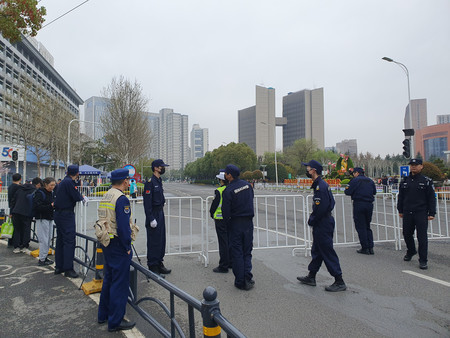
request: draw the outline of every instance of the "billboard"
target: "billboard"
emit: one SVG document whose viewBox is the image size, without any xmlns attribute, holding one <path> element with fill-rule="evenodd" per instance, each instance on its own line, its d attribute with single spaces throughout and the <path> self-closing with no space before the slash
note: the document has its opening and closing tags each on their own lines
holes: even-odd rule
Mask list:
<svg viewBox="0 0 450 338">
<path fill-rule="evenodd" d="M 16 146 L 4 144 L 0 144 L 0 161 L 12 161 L 12 152 L 17 150 L 18 154 L 18 161 L 23 161 L 24 159 L 24 148 L 19 146 Z"/>
</svg>

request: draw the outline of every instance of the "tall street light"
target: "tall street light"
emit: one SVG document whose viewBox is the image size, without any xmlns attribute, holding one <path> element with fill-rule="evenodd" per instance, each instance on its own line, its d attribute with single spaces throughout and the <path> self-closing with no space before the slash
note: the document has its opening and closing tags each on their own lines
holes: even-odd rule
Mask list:
<svg viewBox="0 0 450 338">
<path fill-rule="evenodd" d="M 396 64 L 402 68 L 405 73 L 407 77 L 408 92 L 409 112 L 409 118 L 410 128 L 414 130 L 414 127 L 412 123 L 412 108 L 410 94 L 410 87 L 409 72 L 407 67 L 403 64 L 392 59 L 388 57 L 383 57 L 382 60 L 384 60 L 388 62 L 392 62 Z M 415 152 L 415 149 L 414 136 L 411 136 L 411 156 L 413 159 L 416 155 Z"/>
<path fill-rule="evenodd" d="M 276 187 L 278 187 L 278 176 L 277 163 L 277 159 L 276 142 L 276 126 L 274 126 L 274 148 L 275 152 L 274 153 L 275 167 L 276 183 Z M 272 125 L 262 121 L 259 123 L 264 124 L 268 126 L 270 126 Z"/>
<path fill-rule="evenodd" d="M 69 165 L 70 161 L 70 128 L 72 123 L 76 121 L 80 122 L 84 122 L 93 124 L 97 124 L 100 125 L 100 123 L 96 122 L 87 121 L 78 119 L 73 119 L 69 122 L 68 127 L 68 137 L 67 154 L 67 165 Z"/>
</svg>

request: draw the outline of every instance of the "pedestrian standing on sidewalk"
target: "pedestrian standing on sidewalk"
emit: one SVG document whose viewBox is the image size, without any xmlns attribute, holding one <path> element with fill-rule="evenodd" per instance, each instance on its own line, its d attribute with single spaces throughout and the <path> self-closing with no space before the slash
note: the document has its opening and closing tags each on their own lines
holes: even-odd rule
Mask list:
<svg viewBox="0 0 450 338">
<path fill-rule="evenodd" d="M 14 218 L 12 214 L 12 200 L 17 190 L 20 189 L 22 176 L 18 173 L 14 173 L 12 177 L 12 181 L 13 181 L 8 187 L 8 205 L 10 212 L 9 211 L 9 216 L 12 220 L 14 227 Z M 11 237 L 9 240 L 8 238 L 8 247 L 13 247 L 13 242 Z"/>
<path fill-rule="evenodd" d="M 39 260 L 38 265 L 41 266 L 54 264 L 54 262 L 47 257 L 51 242 L 53 233 L 54 205 L 54 189 L 56 185 L 56 180 L 52 177 L 48 177 L 43 180 L 43 186 L 35 193 L 34 197 L 33 206 L 36 223 L 36 231 L 39 243 Z"/>
<path fill-rule="evenodd" d="M 229 243 L 229 235 L 227 229 L 226 223 L 223 218 L 222 212 L 223 196 L 223 192 L 226 187 L 226 182 L 224 169 L 222 169 L 217 176 L 215 177 L 219 179 L 219 187 L 215 191 L 215 197 L 211 204 L 210 209 L 210 216 L 214 219 L 217 236 L 218 240 L 219 252 L 219 266 L 213 269 L 213 272 L 220 273 L 228 273 L 228 269 L 231 268 L 230 252 Z"/>
<path fill-rule="evenodd" d="M 335 278 L 335 282 L 324 289 L 331 292 L 346 291 L 346 286 L 342 278 L 342 273 L 338 257 L 333 247 L 333 235 L 335 227 L 335 221 L 331 213 L 335 205 L 335 201 L 331 191 L 327 183 L 321 179 L 321 175 L 323 168 L 321 164 L 314 160 L 312 160 L 307 163 L 302 163 L 306 167 L 306 176 L 313 179 L 312 189 L 314 194 L 313 199 L 312 212 L 308 220 L 308 225 L 312 227 L 313 241 L 311 252 L 312 259 L 308 267 L 309 273 L 306 277 L 296 277 L 300 282 L 307 285 L 316 286 L 316 275 L 324 261 L 329 273 Z"/>
<path fill-rule="evenodd" d="M 33 200 L 28 197 L 41 187 L 43 181 L 37 177 L 32 180 L 31 184 L 27 183 L 23 185 L 17 190 L 12 199 L 12 211 L 14 228 L 13 239 L 14 253 L 29 253 L 28 249 L 30 240 L 31 228 L 31 224 L 33 216 L 32 212 L 33 206 Z"/>
</svg>

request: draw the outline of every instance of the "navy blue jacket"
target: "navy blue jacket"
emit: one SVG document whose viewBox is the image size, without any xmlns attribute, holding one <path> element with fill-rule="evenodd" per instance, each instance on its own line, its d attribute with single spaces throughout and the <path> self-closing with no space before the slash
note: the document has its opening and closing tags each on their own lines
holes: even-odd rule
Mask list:
<svg viewBox="0 0 450 338">
<path fill-rule="evenodd" d="M 34 185 L 27 183 L 20 186 L 16 191 L 12 199 L 11 204 L 11 214 L 17 214 L 29 217 L 31 217 L 31 212 L 32 204 L 31 206 L 29 200 L 26 195 L 32 194 L 36 189 Z"/>
<path fill-rule="evenodd" d="M 69 209 L 73 210 L 77 202 L 83 200 L 82 196 L 76 188 L 75 183 L 70 176 L 66 176 L 58 185 L 55 198 L 55 210 L 65 209 L 65 210 Z"/>
<path fill-rule="evenodd" d="M 411 174 L 402 180 L 399 187 L 399 191 L 397 207 L 399 213 L 418 211 L 426 211 L 428 216 L 435 216 L 436 212 L 436 199 L 433 185 L 433 181 L 429 178 L 419 173 L 416 176 Z"/>
<path fill-rule="evenodd" d="M 250 184 L 246 181 L 239 179 L 235 179 L 229 183 L 223 193 L 222 212 L 223 217 L 226 222 L 230 222 L 231 218 L 238 217 L 254 217 L 254 204 L 253 206 L 254 193 L 253 189 Z"/>
<path fill-rule="evenodd" d="M 374 202 L 374 195 L 376 195 L 376 188 L 374 182 L 369 178 L 361 174 L 360 175 L 356 177 L 350 181 L 348 187 L 344 190 L 345 194 L 351 196 L 351 199 L 357 202 Z"/>
<path fill-rule="evenodd" d="M 311 226 L 319 225 L 320 222 L 324 217 L 331 216 L 331 212 L 335 205 L 335 201 L 332 193 L 327 183 L 320 177 L 316 178 L 311 187 L 314 193 L 313 199 L 312 212 L 307 223 Z"/>
<path fill-rule="evenodd" d="M 53 220 L 54 218 L 54 207 L 51 205 L 54 201 L 54 191 L 49 192 L 44 188 L 39 188 L 40 191 L 36 191 L 33 202 L 33 206 L 36 219 L 40 219 Z"/>
<path fill-rule="evenodd" d="M 157 178 L 154 174 L 151 179 L 145 183 L 144 188 L 143 201 L 146 218 L 146 227 L 156 218 L 153 214 L 153 210 L 156 209 L 160 210 L 164 207 L 165 201 L 164 192 L 161 178 Z"/>
<path fill-rule="evenodd" d="M 131 241 L 132 243 L 131 234 L 130 222 L 131 212 L 131 208 L 130 203 L 128 199 L 124 194 L 117 199 L 115 209 L 116 214 L 117 234 L 119 239 L 121 243 L 127 251 L 131 250 Z"/>
</svg>

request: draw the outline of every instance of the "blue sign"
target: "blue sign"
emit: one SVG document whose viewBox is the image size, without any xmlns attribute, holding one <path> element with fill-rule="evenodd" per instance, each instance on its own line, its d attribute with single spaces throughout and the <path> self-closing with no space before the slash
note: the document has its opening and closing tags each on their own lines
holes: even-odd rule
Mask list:
<svg viewBox="0 0 450 338">
<path fill-rule="evenodd" d="M 409 176 L 410 169 L 409 166 L 400 166 L 400 173 L 401 177 L 408 176 Z"/>
</svg>

